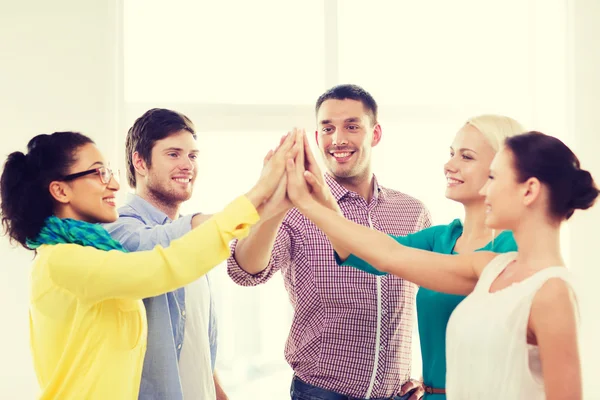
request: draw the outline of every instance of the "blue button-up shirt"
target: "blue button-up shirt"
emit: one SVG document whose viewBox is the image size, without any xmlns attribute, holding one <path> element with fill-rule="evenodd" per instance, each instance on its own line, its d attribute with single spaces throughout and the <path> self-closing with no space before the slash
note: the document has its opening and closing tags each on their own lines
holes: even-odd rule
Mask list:
<svg viewBox="0 0 600 400">
<path fill-rule="evenodd" d="M 185 288 L 180 288 L 175 291 L 144 300 L 147 314 L 148 328 L 147 350 L 144 361 L 139 398 L 145 400 L 156 400 L 160 399 L 177 400 L 183 399 L 178 363 L 183 342 L 185 325 Z M 106 230 L 129 251 L 140 251 L 149 250 L 158 245 L 168 247 L 171 241 L 180 237 L 191 230 L 191 220 L 193 215 L 183 216 L 173 221 L 164 213 L 137 195 L 128 195 L 126 204 L 119 209 L 119 218 L 116 222 L 105 225 Z M 211 295 L 209 325 L 209 336 L 211 355 L 211 366 L 206 366 L 214 370 L 217 348 L 217 332 L 213 302 Z"/>
</svg>

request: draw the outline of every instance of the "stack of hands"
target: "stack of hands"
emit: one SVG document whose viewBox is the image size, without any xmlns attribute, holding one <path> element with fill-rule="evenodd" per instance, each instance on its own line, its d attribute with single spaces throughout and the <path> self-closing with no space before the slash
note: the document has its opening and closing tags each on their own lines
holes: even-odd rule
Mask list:
<svg viewBox="0 0 600 400">
<path fill-rule="evenodd" d="M 263 220 L 281 216 L 291 208 L 296 207 L 302 212 L 312 209 L 316 206 L 322 206 L 342 214 L 326 183 L 322 173 L 311 150 L 304 130 L 294 128 L 281 138 L 279 145 L 274 151 L 270 150 L 265 157 L 262 173 L 257 183 L 246 195 L 256 207 Z"/>
</svg>

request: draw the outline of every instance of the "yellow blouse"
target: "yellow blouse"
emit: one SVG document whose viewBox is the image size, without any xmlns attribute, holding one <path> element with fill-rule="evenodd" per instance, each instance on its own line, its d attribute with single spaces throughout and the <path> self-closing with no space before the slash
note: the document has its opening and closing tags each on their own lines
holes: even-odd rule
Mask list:
<svg viewBox="0 0 600 400">
<path fill-rule="evenodd" d="M 141 299 L 174 290 L 195 280 L 229 257 L 228 243 L 233 239 L 245 237 L 259 218 L 255 208 L 243 195 L 231 203 L 222 211 L 166 248 L 158 246 L 151 251 L 130 253 L 115 251 L 105 251 L 73 244 L 45 245 L 40 247 L 31 274 L 30 325 L 30 341 L 37 378 L 41 388 L 41 399 L 70 399 L 137 400 L 146 345 L 147 326 L 145 309 Z"/>
</svg>

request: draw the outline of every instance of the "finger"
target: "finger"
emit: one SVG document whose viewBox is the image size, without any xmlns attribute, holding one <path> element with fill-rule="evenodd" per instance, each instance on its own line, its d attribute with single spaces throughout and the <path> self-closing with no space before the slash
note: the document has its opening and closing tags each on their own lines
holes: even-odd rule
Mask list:
<svg viewBox="0 0 600 400">
<path fill-rule="evenodd" d="M 305 154 L 304 143 L 303 134 L 303 130 L 297 129 L 295 130 L 296 138 L 296 142 L 298 146 L 298 152 L 296 156 L 296 162 L 297 168 L 300 168 L 304 169 L 305 161 L 304 152 Z"/>
<path fill-rule="evenodd" d="M 414 392 L 409 399 L 410 400 L 421 400 L 423 397 L 425 392 L 423 388 L 420 388 Z"/>
<path fill-rule="evenodd" d="M 407 393 L 411 390 L 418 386 L 413 380 L 407 382 L 403 385 L 402 385 L 400 393 L 401 395 L 405 395 Z"/>
<path fill-rule="evenodd" d="M 288 159 L 285 164 L 286 168 L 288 194 L 288 196 L 290 192 L 289 189 L 297 189 L 298 187 L 298 183 L 296 171 L 296 165 L 293 159 Z"/>
<path fill-rule="evenodd" d="M 302 140 L 298 140 L 299 138 L 297 130 L 296 132 L 292 133 L 295 135 L 296 139 L 294 146 L 292 150 L 289 158 L 293 158 L 296 166 L 304 165 L 303 162 L 303 152 L 304 152 Z"/>
<path fill-rule="evenodd" d="M 294 145 L 295 138 L 293 134 L 288 133 L 285 137 L 282 144 L 276 149 L 274 156 L 276 156 L 282 158 L 286 156 L 286 155 Z"/>
<path fill-rule="evenodd" d="M 323 186 L 321 183 L 312 172 L 308 171 L 304 171 L 304 177 L 307 182 L 311 188 L 312 193 L 316 194 L 321 200 L 326 200 L 326 195 L 325 195 Z"/>
<path fill-rule="evenodd" d="M 269 150 L 269 151 L 264 158 L 263 162 L 263 166 L 265 166 L 269 161 L 272 157 L 274 153 L 273 150 Z"/>
<path fill-rule="evenodd" d="M 312 166 L 318 166 L 315 158 L 310 147 L 307 136 L 306 135 L 304 131 L 303 133 L 303 141 L 305 153 L 306 160 L 306 164 Z M 312 169 L 307 167 L 307 169 L 312 170 Z"/>
</svg>

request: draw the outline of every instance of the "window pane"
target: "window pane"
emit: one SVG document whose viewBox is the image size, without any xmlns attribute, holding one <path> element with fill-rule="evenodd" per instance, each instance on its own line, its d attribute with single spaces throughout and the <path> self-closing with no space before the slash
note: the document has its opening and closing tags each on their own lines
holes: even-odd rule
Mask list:
<svg viewBox="0 0 600 400">
<path fill-rule="evenodd" d="M 409 2 L 405 1 L 373 1 L 368 3 L 358 0 L 339 1 L 340 57 L 340 82 L 357 82 L 377 96 L 379 102 L 387 104 L 422 104 L 484 106 L 487 112 L 504 112 L 510 114 L 512 110 L 522 110 L 530 106 L 529 85 L 529 28 L 528 2 L 519 0 L 495 1 L 470 0 Z"/>
<path fill-rule="evenodd" d="M 247 104 L 291 104 L 313 103 L 315 95 L 324 90 L 324 69 L 323 64 L 324 42 L 323 2 L 317 0 L 301 2 L 283 2 L 275 0 L 257 0 L 252 2 L 243 0 L 203 1 L 181 0 L 166 2 L 159 0 L 126 0 L 124 6 L 125 101 L 163 101 Z"/>
</svg>

